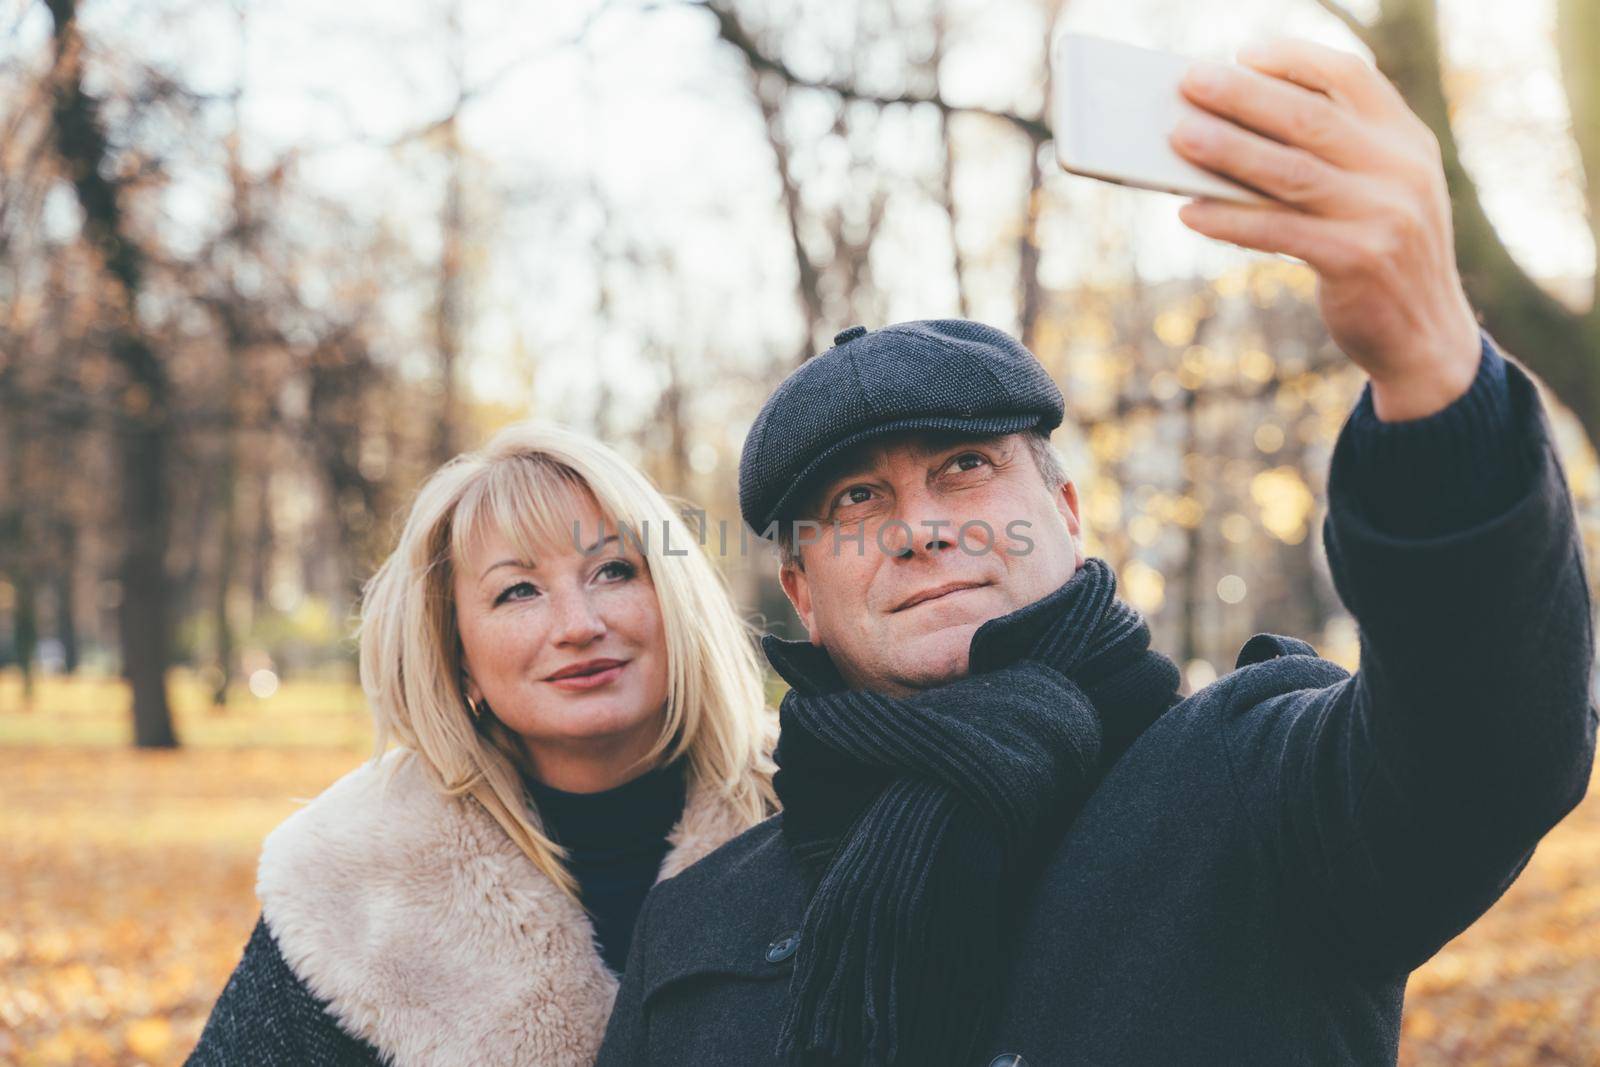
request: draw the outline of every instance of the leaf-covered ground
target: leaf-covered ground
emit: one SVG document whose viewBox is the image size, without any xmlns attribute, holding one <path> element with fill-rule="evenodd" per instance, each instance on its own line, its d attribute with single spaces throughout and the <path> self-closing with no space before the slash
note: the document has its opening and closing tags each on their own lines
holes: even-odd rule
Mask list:
<svg viewBox="0 0 1600 1067">
<path fill-rule="evenodd" d="M 364 733 L 346 723 L 339 730 L 340 746 L 215 747 L 272 733 L 257 710 L 237 713 L 209 735 L 200 711 L 179 718 L 196 745 L 174 753 L 141 753 L 115 745 L 48 746 L 21 742 L 17 733 L 47 732 L 38 721 L 19 729 L 18 717 L 53 713 L 0 711 L 0 828 L 0 1064 L 178 1064 L 191 1047 L 255 920 L 254 866 L 261 837 L 296 806 L 365 758 Z M 1524 876 L 1491 912 L 1414 976 L 1410 987 L 1401 1062 L 1407 1065 L 1583 1065 L 1600 1063 L 1600 792 L 1600 788 L 1544 842 Z M 317 736 L 297 726 L 296 742 Z"/>
<path fill-rule="evenodd" d="M 185 1056 L 243 946 L 255 917 L 254 864 L 263 835 L 295 808 L 293 798 L 313 796 L 363 757 L 356 749 L 198 750 L 148 754 L 119 748 L 0 747 L 0 883 L 5 899 L 0 925 L 0 1062 L 24 1064 L 176 1064 Z"/>
</svg>

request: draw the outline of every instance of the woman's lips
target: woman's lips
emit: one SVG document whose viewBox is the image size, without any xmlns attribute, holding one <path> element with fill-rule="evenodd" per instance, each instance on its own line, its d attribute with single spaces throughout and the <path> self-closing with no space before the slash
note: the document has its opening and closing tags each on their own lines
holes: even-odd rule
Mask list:
<svg viewBox="0 0 1600 1067">
<path fill-rule="evenodd" d="M 547 679 L 549 684 L 567 691 L 586 691 L 606 685 L 618 678 L 628 662 L 624 661 L 595 672 L 564 677 Z"/>
</svg>

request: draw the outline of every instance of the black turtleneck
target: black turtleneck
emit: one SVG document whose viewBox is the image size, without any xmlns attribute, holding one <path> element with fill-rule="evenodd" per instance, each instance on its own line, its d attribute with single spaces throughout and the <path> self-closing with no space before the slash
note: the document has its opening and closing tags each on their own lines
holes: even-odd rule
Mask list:
<svg viewBox="0 0 1600 1067">
<path fill-rule="evenodd" d="M 593 793 L 567 793 L 524 775 L 524 783 L 549 835 L 568 850 L 567 865 L 579 884 L 581 900 L 593 918 L 597 945 L 607 966 L 620 975 L 627 957 L 635 921 L 669 848 L 667 836 L 682 815 L 686 796 L 685 760 L 679 759 L 611 789 Z"/>
</svg>

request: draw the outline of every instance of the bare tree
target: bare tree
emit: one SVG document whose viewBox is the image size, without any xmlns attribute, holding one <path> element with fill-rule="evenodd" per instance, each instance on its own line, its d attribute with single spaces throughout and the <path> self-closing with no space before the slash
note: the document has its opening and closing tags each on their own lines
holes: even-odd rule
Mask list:
<svg viewBox="0 0 1600 1067">
<path fill-rule="evenodd" d="M 122 458 L 122 540 L 120 625 L 124 672 L 132 688 L 135 743 L 141 747 L 174 747 L 177 743 L 167 696 L 166 675 L 171 655 L 170 587 L 165 562 L 169 533 L 167 467 L 171 430 L 169 419 L 170 386 L 165 367 L 139 322 L 136 306 L 145 282 L 145 254 L 125 215 L 121 181 L 108 176 L 108 143 L 98 104 L 84 89 L 84 42 L 78 26 L 76 0 L 46 0 L 53 22 L 52 122 L 55 148 L 84 213 L 83 236 L 101 258 L 113 313 L 108 325 L 107 348 L 124 377 L 118 426 Z"/>
<path fill-rule="evenodd" d="M 955 156 L 950 114 L 939 111 L 939 133 L 941 153 L 938 194 L 940 205 L 947 220 L 952 259 L 951 267 L 957 294 L 958 313 L 963 319 L 971 316 L 971 303 L 966 277 L 966 271 L 959 236 L 959 213 L 954 191 L 955 180 Z M 941 3 L 934 13 L 934 39 L 928 63 L 935 97 L 943 97 L 941 70 L 946 51 L 949 27 L 948 5 Z"/>
<path fill-rule="evenodd" d="M 764 119 L 775 162 L 797 268 L 797 281 L 806 331 L 799 358 L 807 358 L 824 339 L 818 329 L 828 317 L 827 290 L 832 279 L 844 305 L 833 309 L 837 323 L 878 320 L 879 294 L 871 284 L 871 250 L 887 209 L 888 192 L 869 167 L 861 167 L 861 179 L 848 184 L 864 201 L 846 212 L 844 204 L 807 207 L 793 174 L 794 147 L 782 129 L 783 103 L 791 91 L 810 92 L 832 97 L 836 104 L 834 133 L 846 138 L 854 121 L 851 105 L 870 105 L 880 111 L 900 107 L 930 107 L 938 113 L 944 164 L 934 198 L 946 214 L 953 252 L 952 267 L 962 314 L 970 311 L 964 268 L 956 233 L 957 218 L 952 176 L 955 163 L 948 120 L 955 114 L 969 114 L 1000 121 L 1021 134 L 1030 152 L 1029 185 L 1018 201 L 1023 223 L 1018 240 L 1018 286 L 1020 334 L 1031 343 L 1042 303 L 1037 274 L 1039 255 L 1037 227 L 1043 175 L 1037 161 L 1039 147 L 1049 140 L 1049 129 L 1041 116 L 949 103 L 943 94 L 938 70 L 947 42 L 944 6 L 937 10 L 934 43 L 923 85 L 891 93 L 876 92 L 860 87 L 857 72 L 864 64 L 859 56 L 851 56 L 840 75 L 808 78 L 795 71 L 778 53 L 775 33 L 755 30 L 732 0 L 715 0 L 705 5 L 715 18 L 719 37 L 741 55 L 749 66 L 752 89 Z M 808 214 L 829 236 L 827 259 L 809 251 L 804 237 Z M 862 52 L 873 40 L 868 32 L 857 32 L 852 38 Z M 1049 18 L 1051 26 L 1064 6 L 1063 0 L 1051 0 Z M 854 9 L 861 20 L 865 7 Z"/>
<path fill-rule="evenodd" d="M 441 400 L 436 418 L 433 460 L 440 465 L 457 453 L 458 422 L 457 375 L 465 313 L 465 286 L 463 260 L 466 241 L 464 203 L 464 154 L 460 131 L 461 112 L 471 95 L 466 81 L 464 44 L 458 0 L 450 0 L 446 12 L 446 36 L 447 58 L 456 94 L 455 105 L 436 127 L 445 169 L 445 184 L 440 221 L 441 246 L 439 256 L 437 304 L 435 314 L 435 339 Z"/>
<path fill-rule="evenodd" d="M 782 104 L 787 92 L 787 85 L 777 75 L 765 74 L 752 67 L 750 77 L 752 91 L 762 114 L 778 177 L 789 237 L 796 265 L 797 286 L 802 312 L 804 330 L 795 362 L 802 362 L 811 355 L 824 318 L 820 285 L 820 271 L 807 249 L 803 236 L 803 211 L 798 184 L 792 172 L 790 147 L 782 127 Z"/>
</svg>

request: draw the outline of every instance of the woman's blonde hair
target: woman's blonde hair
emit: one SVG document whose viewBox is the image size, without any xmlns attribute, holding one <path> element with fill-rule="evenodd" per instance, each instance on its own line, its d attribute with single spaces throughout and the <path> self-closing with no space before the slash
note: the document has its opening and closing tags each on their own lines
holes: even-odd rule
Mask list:
<svg viewBox="0 0 1600 1067">
<path fill-rule="evenodd" d="M 562 861 L 566 852 L 546 834 L 522 784 L 520 740 L 491 714 L 476 715 L 468 705 L 453 590 L 455 569 L 477 537 L 493 529 L 532 559 L 536 549 L 575 536 L 576 510 L 592 498 L 611 530 L 627 526 L 642 549 L 661 610 L 667 657 L 668 691 L 664 729 L 645 761 L 651 765 L 687 756 L 689 783 L 712 787 L 753 825 L 777 807 L 771 785 L 774 718 L 767 708 L 751 629 L 736 613 L 723 578 L 704 555 L 680 514 L 641 472 L 604 444 L 557 426 L 531 420 L 505 428 L 480 450 L 455 457 L 434 473 L 419 490 L 394 550 L 365 586 L 360 631 L 360 678 L 377 725 L 376 759 L 393 740 L 429 765 L 449 796 L 469 796 L 484 807 L 539 869 L 576 899 L 576 885 Z"/>
</svg>

